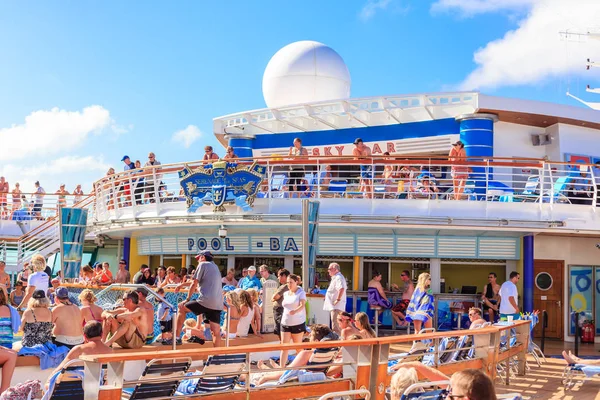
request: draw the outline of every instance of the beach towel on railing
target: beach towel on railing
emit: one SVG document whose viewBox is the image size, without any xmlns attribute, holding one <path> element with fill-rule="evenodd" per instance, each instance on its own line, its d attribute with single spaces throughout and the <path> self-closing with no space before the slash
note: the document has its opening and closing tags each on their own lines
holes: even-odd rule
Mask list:
<svg viewBox="0 0 600 400">
<path fill-rule="evenodd" d="M 17 309 L 9 305 L 6 305 L 9 307 L 11 322 L 11 327 L 13 331 L 14 334 L 17 334 L 20 329 L 21 323 L 21 317 Z"/>
<path fill-rule="evenodd" d="M 65 358 L 69 351 L 68 347 L 58 346 L 50 342 L 43 344 L 39 344 L 32 347 L 24 347 L 19 351 L 18 355 L 24 356 L 29 355 L 37 356 L 40 360 L 40 366 L 41 370 L 52 368 L 56 368 Z"/>
</svg>

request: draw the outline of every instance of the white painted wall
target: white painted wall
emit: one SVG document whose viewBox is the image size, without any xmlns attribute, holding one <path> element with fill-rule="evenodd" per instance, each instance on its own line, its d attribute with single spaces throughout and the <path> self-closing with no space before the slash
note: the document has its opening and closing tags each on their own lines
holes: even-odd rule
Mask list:
<svg viewBox="0 0 600 400">
<path fill-rule="evenodd" d="M 569 125 L 563 124 L 559 124 L 560 149 L 561 157 L 560 161 L 564 161 L 564 153 L 572 153 L 600 157 L 600 131 L 593 129 L 580 126 Z"/>
<path fill-rule="evenodd" d="M 535 127 L 510 123 L 499 121 L 494 126 L 494 156 L 499 157 L 514 157 L 543 158 L 546 154 L 546 146 L 532 146 L 531 134 L 543 134 L 546 132 L 544 128 Z"/>
<path fill-rule="evenodd" d="M 600 233 L 597 238 L 586 238 L 570 236 L 547 236 L 539 235 L 534 238 L 534 256 L 536 259 L 559 260 L 564 260 L 565 266 L 563 294 L 564 330 L 564 341 L 574 341 L 573 337 L 568 335 L 568 295 L 569 291 L 568 282 L 568 265 L 600 265 L 600 250 L 595 247 L 596 243 L 600 243 Z M 595 339 L 600 340 L 600 338 Z"/>
</svg>

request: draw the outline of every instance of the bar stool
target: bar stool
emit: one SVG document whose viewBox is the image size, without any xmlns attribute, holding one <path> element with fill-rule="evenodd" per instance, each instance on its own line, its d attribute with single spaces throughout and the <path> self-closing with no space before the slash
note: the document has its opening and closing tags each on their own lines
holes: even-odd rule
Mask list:
<svg viewBox="0 0 600 400">
<path fill-rule="evenodd" d="M 375 321 L 374 319 L 375 325 L 375 332 L 377 337 L 379 337 L 378 331 L 379 321 L 379 313 L 384 309 L 380 306 L 376 305 L 370 305 L 370 307 L 369 308 L 375 312 Z"/>
</svg>

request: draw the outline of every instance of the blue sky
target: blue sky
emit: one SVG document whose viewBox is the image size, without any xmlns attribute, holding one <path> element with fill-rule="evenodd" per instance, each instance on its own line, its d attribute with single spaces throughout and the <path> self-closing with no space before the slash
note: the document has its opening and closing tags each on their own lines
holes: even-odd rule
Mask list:
<svg viewBox="0 0 600 400">
<path fill-rule="evenodd" d="M 92 180 L 102 177 L 110 165 L 122 170 L 121 155 L 145 161 L 148 151 L 154 151 L 162 163 L 199 159 L 205 144 L 218 145 L 212 134 L 212 117 L 265 106 L 261 88 L 263 72 L 271 56 L 284 45 L 300 40 L 315 40 L 333 47 L 344 59 L 352 75 L 352 97 L 479 88 L 483 93 L 576 105 L 564 95 L 567 90 L 592 101 L 584 86 L 598 77 L 584 71 L 582 57 L 599 48 L 594 44 L 559 41 L 558 29 L 587 30 L 600 19 L 600 7 L 594 0 L 573 0 L 567 10 L 559 0 L 351 0 L 290 2 L 274 1 L 185 1 L 169 2 L 147 1 L 30 1 L 0 2 L 0 131 L 0 172 L 11 184 L 19 179 L 25 191 L 38 177 L 48 192 L 55 191 L 62 180 L 70 191 L 77 182 L 90 189 Z M 188 131 L 200 136 L 187 148 L 172 135 L 189 127 Z"/>
</svg>

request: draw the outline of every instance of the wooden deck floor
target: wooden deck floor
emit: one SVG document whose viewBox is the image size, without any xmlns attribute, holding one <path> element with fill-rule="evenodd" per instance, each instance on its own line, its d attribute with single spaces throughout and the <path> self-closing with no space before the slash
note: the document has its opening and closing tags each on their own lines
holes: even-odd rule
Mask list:
<svg viewBox="0 0 600 400">
<path fill-rule="evenodd" d="M 496 392 L 501 394 L 512 393 L 520 393 L 524 399 L 533 400 L 600 400 L 600 376 L 584 380 L 584 374 L 578 375 L 577 384 L 566 393 L 562 384 L 562 376 L 566 363 L 562 358 L 555 358 L 551 356 L 560 356 L 563 350 L 573 351 L 573 343 L 558 341 L 547 341 L 545 345 L 545 353 L 547 357 L 547 362 L 538 367 L 533 358 L 529 358 L 530 369 L 525 377 L 511 378 L 511 383 L 508 387 L 502 383 L 500 379 L 495 382 Z M 588 344 L 580 345 L 579 356 L 583 358 L 590 356 L 600 357 L 600 346 Z M 405 346 L 393 346 L 393 351 L 403 352 L 409 349 Z M 539 345 L 539 339 L 535 342 Z"/>
</svg>

